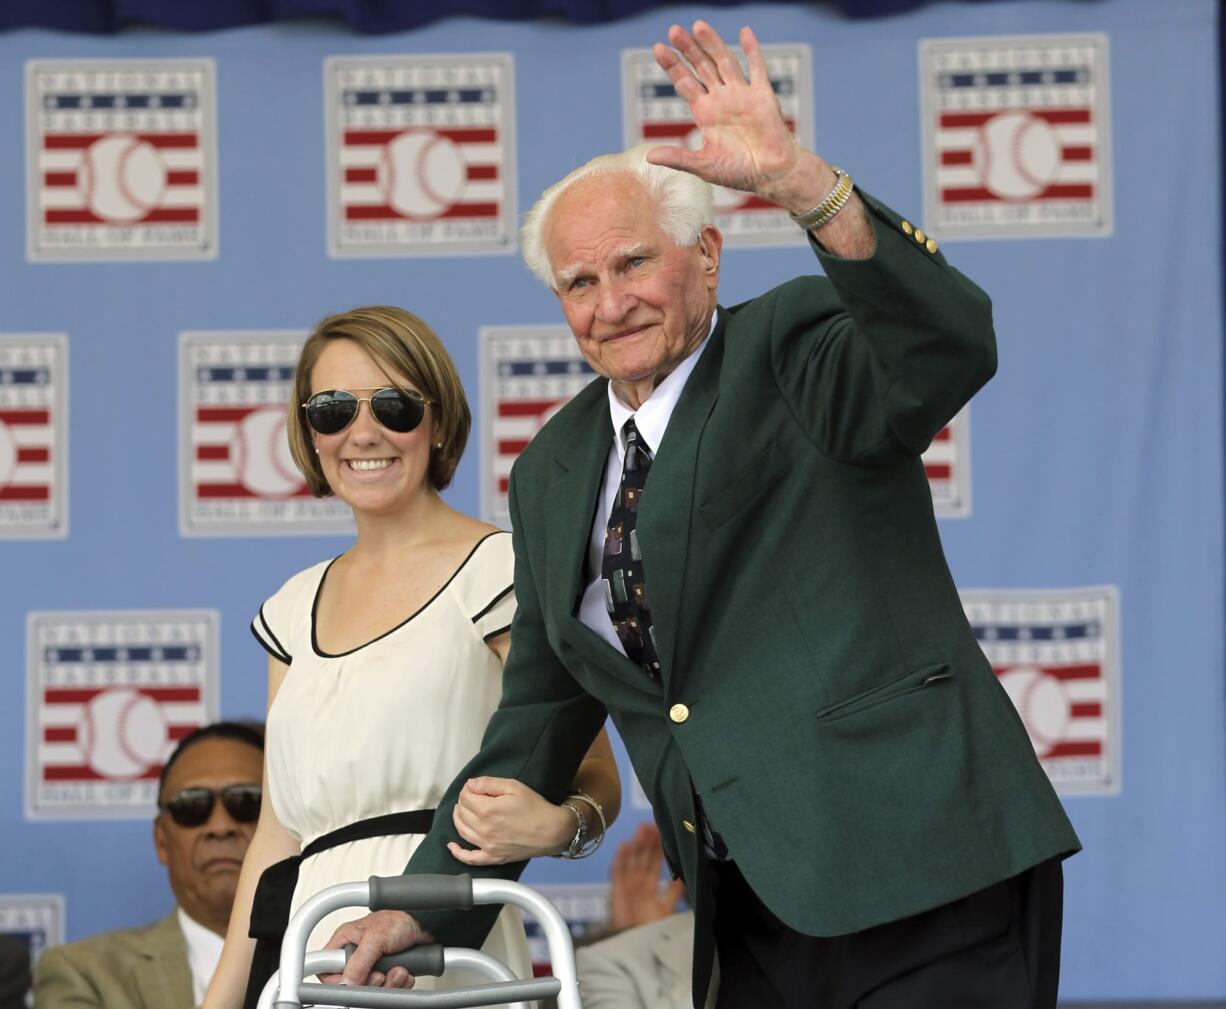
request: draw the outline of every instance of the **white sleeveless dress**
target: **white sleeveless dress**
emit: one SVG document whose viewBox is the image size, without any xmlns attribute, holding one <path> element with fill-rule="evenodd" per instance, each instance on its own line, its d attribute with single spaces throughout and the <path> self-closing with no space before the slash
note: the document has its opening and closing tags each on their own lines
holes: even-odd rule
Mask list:
<svg viewBox="0 0 1226 1009">
<path fill-rule="evenodd" d="M 290 666 L 268 715 L 265 791 L 279 820 L 303 844 L 356 821 L 389 813 L 436 807 L 447 787 L 475 753 L 501 694 L 501 664 L 486 642 L 509 629 L 515 608 L 511 536 L 497 531 L 484 537 L 436 595 L 396 628 L 363 646 L 338 655 L 323 654 L 314 635 L 314 610 L 331 561 L 322 562 L 295 575 L 262 606 L 251 628 L 267 652 Z M 295 912 L 307 897 L 332 884 L 401 873 L 423 835 L 398 835 L 359 840 L 330 849 L 302 861 L 292 906 Z M 532 976 L 523 924 L 514 909 L 503 910 L 483 948 L 523 976 Z M 320 949 L 340 924 L 364 913 L 357 909 L 329 914 L 312 933 L 309 949 Z M 436 987 L 435 979 L 421 978 L 418 989 Z"/>
</svg>

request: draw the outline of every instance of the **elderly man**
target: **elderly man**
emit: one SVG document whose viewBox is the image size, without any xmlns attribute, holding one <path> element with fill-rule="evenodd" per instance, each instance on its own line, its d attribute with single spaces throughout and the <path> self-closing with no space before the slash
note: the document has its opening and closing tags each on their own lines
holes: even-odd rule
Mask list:
<svg viewBox="0 0 1226 1009">
<path fill-rule="evenodd" d="M 942 552 L 920 453 L 996 369 L 989 299 L 945 262 L 935 243 L 792 138 L 776 105 L 760 46 L 749 28 L 740 33 L 750 78 L 711 26 L 699 21 L 690 33 L 675 25 L 655 53 L 702 130 L 701 151 L 667 147 L 595 159 L 543 194 L 524 227 L 524 258 L 555 291 L 584 356 L 602 376 L 558 413 L 519 457 L 511 483 L 518 607 L 501 703 L 476 760 L 459 776 L 507 775 L 556 797 L 608 711 L 652 802 L 668 861 L 687 883 L 695 910 L 694 1003 L 702 1006 L 718 952 L 718 1006 L 865 1008 L 969 1006 L 1014 1009 L 1055 1006 L 1062 896 L 1060 860 L 1079 844 L 1011 706 L 970 631 Z M 792 212 L 829 278 L 800 277 L 735 308 L 716 305 L 722 236 L 712 225 L 708 182 L 751 192 Z M 487 916 L 382 912 L 336 935 L 364 940 L 346 975 L 358 982 L 377 953 L 433 934 L 450 943 L 478 941 Z M 454 871 L 453 789 L 408 871 Z M 386 981 L 406 983 L 400 967 Z"/>
<path fill-rule="evenodd" d="M 220 722 L 197 729 L 182 739 L 161 771 L 158 810 L 152 831 L 158 860 L 166 867 L 177 907 L 161 922 L 141 928 L 109 932 L 45 951 L 39 959 L 34 978 L 35 1009 L 188 1009 L 200 1003 L 221 952 L 241 864 L 260 810 L 264 739 L 261 730 L 244 723 Z"/>
</svg>

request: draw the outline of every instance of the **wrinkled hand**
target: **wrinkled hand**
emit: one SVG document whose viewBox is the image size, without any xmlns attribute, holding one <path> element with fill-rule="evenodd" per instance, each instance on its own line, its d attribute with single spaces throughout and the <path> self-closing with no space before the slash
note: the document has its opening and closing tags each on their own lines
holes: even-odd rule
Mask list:
<svg viewBox="0 0 1226 1009">
<path fill-rule="evenodd" d="M 814 171 L 810 159 L 817 157 L 801 148 L 784 119 L 771 84 L 764 54 L 753 31 L 747 27 L 740 31 L 740 43 L 749 64 L 749 80 L 745 78 L 736 55 L 708 22 L 696 21 L 692 34 L 676 24 L 669 29 L 668 40 L 681 55 L 659 42 L 652 48 L 656 61 L 672 80 L 677 93 L 688 103 L 696 125 L 700 128 L 704 145 L 698 152 L 679 147 L 656 147 L 647 155 L 650 162 L 690 172 L 712 183 L 754 193 L 782 205 L 796 187 L 799 172 Z"/>
<path fill-rule="evenodd" d="M 570 809 L 550 803 L 529 787 L 514 779 L 491 777 L 469 778 L 461 791 L 453 812 L 453 822 L 460 836 L 475 848 L 467 849 L 453 842 L 448 847 L 454 857 L 467 865 L 478 866 L 497 865 L 555 853 L 565 848 L 574 835 L 576 824 L 574 814 Z"/>
<path fill-rule="evenodd" d="M 663 856 L 658 829 L 652 822 L 639 825 L 633 838 L 619 845 L 611 866 L 609 926 L 611 930 L 620 930 L 660 919 L 674 913 L 685 891 L 684 884 L 678 879 L 661 886 Z"/>
<path fill-rule="evenodd" d="M 377 960 L 387 954 L 400 952 L 418 944 L 432 942 L 434 938 L 420 926 L 417 921 L 402 911 L 382 910 L 344 924 L 337 929 L 326 944 L 326 948 L 341 948 L 351 943 L 357 946 L 341 975 L 327 975 L 320 978 L 327 983 L 381 986 L 395 988 L 411 988 L 416 981 L 404 967 L 393 967 L 386 976 L 372 969 Z"/>
</svg>

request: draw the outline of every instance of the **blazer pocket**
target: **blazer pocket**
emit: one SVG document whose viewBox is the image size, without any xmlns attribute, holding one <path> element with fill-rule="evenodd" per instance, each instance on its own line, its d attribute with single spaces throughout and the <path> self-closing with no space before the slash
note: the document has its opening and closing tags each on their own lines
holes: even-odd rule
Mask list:
<svg viewBox="0 0 1226 1009">
<path fill-rule="evenodd" d="M 766 492 L 787 470 L 787 461 L 783 452 L 771 441 L 760 451 L 728 483 L 699 506 L 698 512 L 709 528 L 713 530 L 724 524 Z"/>
<path fill-rule="evenodd" d="M 819 721 L 831 721 L 854 715 L 921 690 L 940 686 L 953 679 L 954 671 L 948 663 L 938 663 L 924 666 L 906 673 L 899 677 L 821 709 L 815 714 Z"/>
</svg>

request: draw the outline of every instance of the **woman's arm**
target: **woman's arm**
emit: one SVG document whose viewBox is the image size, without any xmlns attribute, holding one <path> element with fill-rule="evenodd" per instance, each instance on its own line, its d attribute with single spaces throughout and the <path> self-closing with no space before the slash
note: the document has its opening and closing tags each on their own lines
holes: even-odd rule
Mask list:
<svg viewBox="0 0 1226 1009">
<path fill-rule="evenodd" d="M 513 779 L 489 777 L 469 779 L 461 792 L 453 814 L 456 831 L 475 848 L 467 849 L 453 843 L 448 846 L 453 856 L 468 865 L 495 865 L 564 852 L 575 836 L 580 817 L 584 818 L 584 839 L 599 839 L 605 826 L 611 825 L 619 812 L 621 798 L 620 779 L 607 731 L 602 728 L 579 765 L 569 797 L 561 804 L 550 803 L 532 789 Z M 510 645 L 509 633 L 492 640 L 489 647 L 505 662 Z M 599 804 L 605 824 L 593 806 Z"/>
<path fill-rule="evenodd" d="M 257 824 L 243 861 L 222 954 L 200 1009 L 240 1009 L 243 1003 L 256 941 L 248 936 L 254 892 L 260 877 L 269 866 L 300 851 L 299 842 L 278 822 L 267 794 L 267 756 L 265 762 L 265 792 Z M 271 656 L 268 663 L 268 705 L 269 709 L 288 667 Z"/>
</svg>

